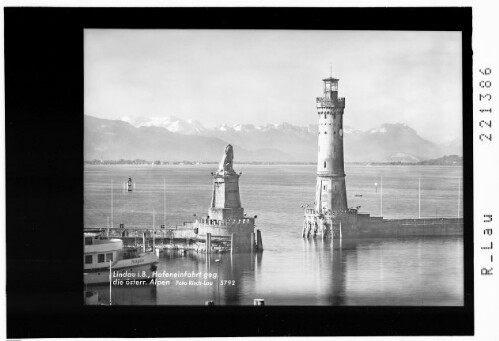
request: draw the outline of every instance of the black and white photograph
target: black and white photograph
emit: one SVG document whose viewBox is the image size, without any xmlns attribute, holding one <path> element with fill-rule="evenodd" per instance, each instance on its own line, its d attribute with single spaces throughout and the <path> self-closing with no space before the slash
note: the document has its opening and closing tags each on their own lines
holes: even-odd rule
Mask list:
<svg viewBox="0 0 499 341">
<path fill-rule="evenodd" d="M 499 162 L 493 151 L 497 143 L 494 128 L 496 65 L 481 57 L 487 21 L 484 4 L 465 7 L 389 7 L 381 0 L 373 8 L 332 4 L 266 7 L 180 5 L 119 3 L 105 7 L 25 7 L 13 4 L 4 8 L 6 243 L 6 336 L 10 339 L 51 338 L 275 337 L 394 337 L 478 336 L 493 325 L 497 277 L 494 272 L 497 210 L 495 171 Z"/>
<path fill-rule="evenodd" d="M 462 70 L 460 32 L 224 30 L 163 30 L 85 29 L 84 34 L 84 279 L 86 304 L 117 305 L 341 305 L 463 306 L 463 265 Z"/>
</svg>

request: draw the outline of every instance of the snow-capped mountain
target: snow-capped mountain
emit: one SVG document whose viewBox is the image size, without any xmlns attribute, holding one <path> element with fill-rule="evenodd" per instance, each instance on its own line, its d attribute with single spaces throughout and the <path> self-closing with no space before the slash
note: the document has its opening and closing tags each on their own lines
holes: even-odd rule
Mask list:
<svg viewBox="0 0 499 341">
<path fill-rule="evenodd" d="M 419 158 L 413 155 L 408 154 L 404 153 L 396 153 L 390 156 L 390 161 L 393 162 L 412 163 L 416 163 L 421 161 Z"/>
<path fill-rule="evenodd" d="M 204 136 L 216 137 L 240 146 L 249 150 L 253 150 L 273 148 L 293 156 L 297 160 L 301 160 L 310 161 L 314 159 L 316 152 L 314 149 L 317 143 L 317 129 L 315 132 L 307 127 L 296 126 L 288 123 L 282 123 L 280 124 L 269 124 L 257 126 L 250 124 L 223 125 L 203 133 Z"/>
<path fill-rule="evenodd" d="M 85 115 L 85 158 L 130 158 L 130 151 L 137 158 L 169 160 L 189 160 L 216 161 L 224 145 L 231 143 L 238 152 L 237 159 L 241 161 L 292 162 L 315 162 L 317 157 L 317 126 L 313 124 L 306 126 L 298 126 L 287 123 L 258 125 L 246 124 L 222 125 L 208 130 L 198 122 L 170 117 L 141 119 L 130 117 L 117 121 L 99 119 Z M 446 154 L 462 155 L 462 144 L 459 139 L 453 141 L 446 146 L 440 146 L 419 136 L 415 130 L 405 124 L 387 124 L 365 131 L 359 130 L 344 126 L 344 156 L 346 162 L 386 162 L 392 161 L 413 162 L 441 157 Z M 108 157 L 106 151 L 112 152 Z"/>
<path fill-rule="evenodd" d="M 443 155 L 440 147 L 433 143 L 420 137 L 415 130 L 405 124 L 398 123 L 392 124 L 385 123 L 378 127 L 366 131 L 354 134 L 345 134 L 345 160 L 349 158 L 354 161 L 389 161 L 402 160 L 409 161 L 410 159 L 417 160 L 422 160 L 439 157 Z M 405 157 L 401 158 L 402 154 Z"/>
<path fill-rule="evenodd" d="M 261 132 L 266 132 L 279 130 L 284 131 L 298 133 L 307 133 L 317 131 L 317 127 L 311 125 L 307 127 L 296 126 L 285 122 L 278 124 L 255 125 L 249 124 L 238 124 L 228 125 L 226 124 L 218 126 L 211 130 L 212 133 L 221 132 L 238 132 L 242 133 Z"/>
<path fill-rule="evenodd" d="M 172 132 L 163 127 L 149 126 L 136 127 L 127 122 L 119 120 L 107 120 L 85 115 L 84 120 L 84 160 L 90 160 L 103 158 L 107 160 L 130 159 L 138 159 L 172 161 L 181 161 L 185 160 L 196 161 L 216 161 L 220 159 L 228 142 L 219 138 L 196 135 L 189 135 Z M 247 150 L 233 143 L 237 160 L 242 161 L 294 160 L 292 156 L 271 147 L 264 150 Z"/>
<path fill-rule="evenodd" d="M 155 117 L 142 117 L 128 116 L 124 116 L 119 119 L 130 124 L 136 127 L 161 127 L 166 129 L 171 132 L 190 135 L 203 133 L 206 129 L 202 124 L 197 121 L 189 119 L 187 120 L 183 120 L 173 116 Z"/>
</svg>

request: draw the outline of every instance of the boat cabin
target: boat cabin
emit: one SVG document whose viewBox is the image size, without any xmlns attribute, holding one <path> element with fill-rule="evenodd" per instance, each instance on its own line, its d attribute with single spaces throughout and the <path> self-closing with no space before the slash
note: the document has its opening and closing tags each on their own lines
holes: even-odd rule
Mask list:
<svg viewBox="0 0 499 341">
<path fill-rule="evenodd" d="M 118 259 L 123 248 L 123 242 L 119 239 L 109 239 L 98 233 L 84 233 L 84 269 L 89 270 L 108 267 L 110 261 L 114 264 Z"/>
</svg>

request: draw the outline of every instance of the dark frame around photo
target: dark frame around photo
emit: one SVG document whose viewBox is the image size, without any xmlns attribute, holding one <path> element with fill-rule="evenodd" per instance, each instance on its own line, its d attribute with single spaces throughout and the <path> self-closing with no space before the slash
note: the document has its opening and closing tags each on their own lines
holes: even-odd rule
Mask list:
<svg viewBox="0 0 499 341">
<path fill-rule="evenodd" d="M 471 8 L 145 8 L 45 8 L 9 7 L 4 9 L 5 41 L 6 210 L 7 277 L 7 338 L 102 337 L 197 337 L 220 336 L 365 336 L 474 335 L 473 244 L 473 190 L 472 91 Z M 83 306 L 82 301 L 83 282 L 81 273 L 83 208 L 83 115 L 84 111 L 83 32 L 87 28 L 208 29 L 375 30 L 462 31 L 464 215 L 464 307 L 319 307 L 275 306 L 253 307 L 154 306 Z"/>
</svg>

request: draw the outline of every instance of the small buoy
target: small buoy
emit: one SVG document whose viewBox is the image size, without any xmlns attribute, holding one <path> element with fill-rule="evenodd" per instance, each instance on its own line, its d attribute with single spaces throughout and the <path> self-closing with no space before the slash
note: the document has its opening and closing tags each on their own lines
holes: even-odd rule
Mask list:
<svg viewBox="0 0 499 341">
<path fill-rule="evenodd" d="M 264 299 L 255 299 L 253 300 L 254 302 L 254 306 L 264 306 Z"/>
</svg>

